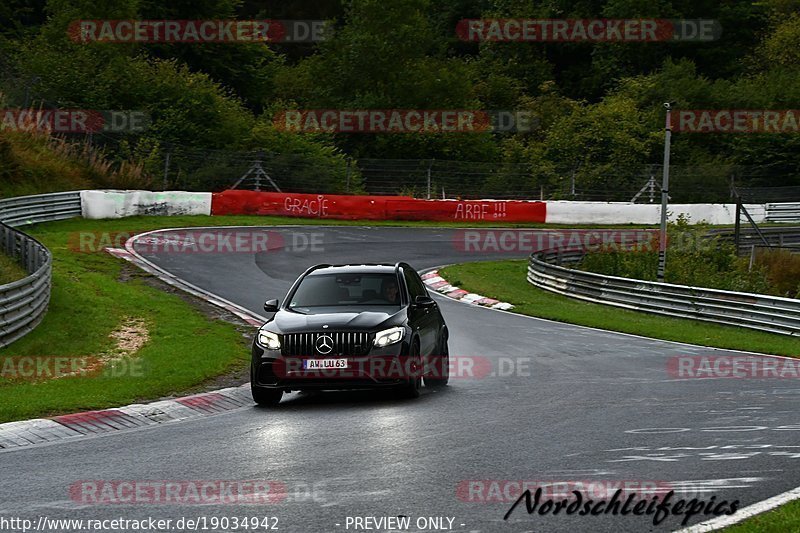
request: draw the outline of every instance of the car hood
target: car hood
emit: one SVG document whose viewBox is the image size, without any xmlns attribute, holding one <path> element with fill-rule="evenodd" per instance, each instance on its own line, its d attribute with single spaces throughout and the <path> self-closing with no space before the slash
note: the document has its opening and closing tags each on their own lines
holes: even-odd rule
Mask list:
<svg viewBox="0 0 800 533">
<path fill-rule="evenodd" d="M 317 332 L 326 330 L 333 331 L 341 330 L 354 331 L 373 331 L 403 324 L 406 315 L 404 307 L 400 309 L 394 308 L 382 308 L 366 311 L 341 309 L 334 312 L 324 312 L 332 309 L 319 308 L 315 310 L 304 309 L 302 313 L 283 309 L 276 313 L 270 324 L 270 329 L 280 333 Z"/>
</svg>

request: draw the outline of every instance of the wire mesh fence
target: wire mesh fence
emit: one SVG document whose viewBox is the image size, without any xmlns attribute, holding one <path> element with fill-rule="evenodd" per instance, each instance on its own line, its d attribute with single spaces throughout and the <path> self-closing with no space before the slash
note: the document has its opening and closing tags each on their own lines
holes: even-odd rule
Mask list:
<svg viewBox="0 0 800 533">
<path fill-rule="evenodd" d="M 483 198 L 633 202 L 638 203 L 659 203 L 661 192 L 661 165 L 643 165 L 634 171 L 587 174 L 571 167 L 539 169 L 523 163 L 479 162 L 428 159 L 348 159 L 322 160 L 318 157 L 301 154 L 278 154 L 267 152 L 240 152 L 224 151 L 200 152 L 174 147 L 164 156 L 163 175 L 154 181 L 163 188 L 178 188 L 190 190 L 223 190 L 229 188 L 305 193 L 323 193 L 403 195 L 419 198 L 451 198 L 472 199 Z M 743 167 L 728 167 L 723 171 L 716 167 L 691 167 L 671 166 L 670 202 L 732 202 L 730 188 L 733 183 L 745 182 L 754 169 Z M 767 190 L 753 193 L 748 201 L 771 201 Z"/>
<path fill-rule="evenodd" d="M 101 133 L 88 135 L 71 135 L 58 137 L 82 149 L 73 151 L 107 161 L 111 168 L 136 168 L 138 179 L 97 185 L 108 188 L 138 188 L 156 190 L 220 191 L 231 188 L 294 193 L 400 195 L 427 198 L 561 200 L 661 203 L 661 166 L 644 164 L 624 169 L 585 168 L 551 164 L 544 169 L 528 163 L 462 161 L 435 159 L 354 159 L 338 153 L 278 153 L 265 150 L 214 150 L 175 144 L 150 145 L 124 137 Z M 760 203 L 783 201 L 800 201 L 800 186 L 776 188 L 766 187 L 746 187 L 751 183 L 763 183 L 764 169 L 760 167 L 707 165 L 689 166 L 671 165 L 669 201 L 673 203 L 732 203 L 731 186 L 736 184 L 745 202 Z M 776 183 L 800 183 L 800 175 L 782 174 L 772 176 Z"/>
<path fill-rule="evenodd" d="M 778 203 L 793 202 L 800 202 L 800 186 L 785 186 L 781 187 L 738 187 L 737 189 L 744 202 L 761 202 L 765 203 L 772 202 Z"/>
<path fill-rule="evenodd" d="M 661 169 L 659 165 L 644 165 L 636 172 L 587 176 L 571 168 L 540 170 L 524 164 L 423 159 L 325 159 L 305 154 L 279 154 L 262 151 L 201 150 L 182 147 L 165 147 L 157 157 L 149 159 L 153 189 L 218 190 L 233 188 L 301 193 L 322 193 L 402 195 L 424 198 L 479 198 L 608 201 L 647 203 L 659 203 L 661 194 Z M 716 168 L 671 166 L 670 202 L 732 202 L 730 188 L 733 183 L 746 182 L 752 168 L 730 167 L 724 175 Z M 767 188 L 747 189 L 747 202 L 762 202 L 800 199 L 800 186 L 776 191 Z"/>
<path fill-rule="evenodd" d="M 118 139 L 94 136 L 91 142 L 110 158 L 140 157 L 145 160 L 144 172 L 150 176 L 149 187 L 154 190 L 177 189 L 196 191 L 218 191 L 231 188 L 299 193 L 318 193 L 404 195 L 419 198 L 475 198 L 604 201 L 660 203 L 661 165 L 643 165 L 624 171 L 593 169 L 589 171 L 576 166 L 556 165 L 541 168 L 525 163 L 459 161 L 435 159 L 354 159 L 341 155 L 322 157 L 318 154 L 292 154 L 261 151 L 212 150 L 176 145 L 162 146 L 144 156 Z M 731 185 L 746 184 L 754 176 L 760 181 L 764 170 L 756 167 L 710 165 L 704 166 L 671 165 L 670 202 L 732 202 Z M 800 186 L 774 193 L 770 188 L 739 189 L 748 192 L 746 201 L 763 202 L 788 195 L 800 197 Z M 783 175 L 781 181 L 800 180 L 800 176 Z"/>
</svg>

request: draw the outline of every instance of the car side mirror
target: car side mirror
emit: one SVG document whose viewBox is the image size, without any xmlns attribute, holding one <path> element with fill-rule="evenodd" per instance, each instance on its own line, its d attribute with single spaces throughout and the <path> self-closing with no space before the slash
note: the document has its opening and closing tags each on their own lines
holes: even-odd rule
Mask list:
<svg viewBox="0 0 800 533">
<path fill-rule="evenodd" d="M 266 301 L 264 306 L 264 310 L 267 312 L 277 312 L 279 309 L 279 300 L 275 299 L 274 299 Z"/>
<path fill-rule="evenodd" d="M 434 306 L 435 302 L 432 298 L 428 296 L 419 295 L 415 297 L 414 303 L 416 306 L 425 308 Z"/>
</svg>

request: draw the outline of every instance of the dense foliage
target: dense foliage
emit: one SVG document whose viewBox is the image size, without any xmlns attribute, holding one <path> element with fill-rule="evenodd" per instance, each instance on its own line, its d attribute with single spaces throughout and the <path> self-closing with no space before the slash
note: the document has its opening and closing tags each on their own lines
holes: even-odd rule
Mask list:
<svg viewBox="0 0 800 533">
<path fill-rule="evenodd" d="M 343 189 L 352 177 L 347 158 L 409 158 L 490 162 L 528 169 L 513 183 L 485 182 L 486 193 L 513 186 L 522 190 L 556 189 L 573 179 L 582 190 L 639 189 L 646 165 L 661 163 L 665 100 L 685 109 L 791 109 L 800 107 L 800 0 L 731 1 L 693 0 L 539 0 L 292 0 L 278 3 L 243 0 L 5 0 L 0 7 L 0 106 L 147 110 L 153 119 L 147 131 L 128 138 L 115 135 L 93 140 L 108 143 L 112 160 L 131 160 L 156 177 L 164 166 L 165 155 L 178 147 L 201 152 L 262 150 L 274 154 L 302 154 L 304 168 L 326 168 L 320 181 L 328 189 Z M 333 36 L 315 44 L 139 44 L 77 43 L 68 38 L 67 27 L 76 19 L 228 19 L 232 18 L 321 19 L 332 20 Z M 717 19 L 724 30 L 715 42 L 603 43 L 564 43 L 464 42 L 454 31 L 460 19 L 493 17 Z M 541 127 L 529 133 L 419 134 L 300 134 L 277 131 L 271 119 L 281 109 L 505 109 L 534 111 Z M 742 183 L 762 185 L 797 184 L 800 173 L 800 135 L 683 134 L 674 136 L 673 164 L 700 170 L 677 172 L 677 188 L 726 188 L 735 167 L 756 169 L 738 172 Z"/>
<path fill-rule="evenodd" d="M 667 267 L 664 282 L 683 285 L 705 287 L 735 291 L 767 294 L 794 298 L 800 296 L 800 257 L 786 249 L 757 250 L 752 257 L 738 257 L 733 243 L 707 235 L 708 228 L 703 226 L 690 226 L 684 218 L 669 226 L 669 244 L 667 252 Z M 609 246 L 586 255 L 576 268 L 587 271 L 623 277 L 655 281 L 658 262 L 658 242 L 653 242 L 632 251 L 623 251 Z"/>
</svg>

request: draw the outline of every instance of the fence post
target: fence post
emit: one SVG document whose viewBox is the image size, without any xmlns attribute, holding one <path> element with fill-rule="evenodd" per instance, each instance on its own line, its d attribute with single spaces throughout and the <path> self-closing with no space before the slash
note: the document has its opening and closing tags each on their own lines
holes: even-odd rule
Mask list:
<svg viewBox="0 0 800 533">
<path fill-rule="evenodd" d="M 575 200 L 576 192 L 576 187 L 575 189 L 576 181 L 576 176 L 577 168 L 573 168 L 573 171 L 571 175 L 570 184 L 570 193 L 571 199 Z"/>
<path fill-rule="evenodd" d="M 429 201 L 431 198 L 431 178 L 432 166 L 435 159 L 431 159 L 429 163 L 427 171 L 427 194 L 426 196 Z"/>
<path fill-rule="evenodd" d="M 734 234 L 734 243 L 737 254 L 738 254 L 740 243 L 740 227 L 741 211 L 742 203 L 741 198 L 736 189 L 732 185 L 731 191 L 734 198 L 736 202 L 735 223 Z"/>
<path fill-rule="evenodd" d="M 163 189 L 165 192 L 168 188 L 168 177 L 170 162 L 171 154 L 171 150 L 167 152 L 165 159 L 164 171 L 163 182 Z"/>
<path fill-rule="evenodd" d="M 666 113 L 664 156 L 662 183 L 661 208 L 661 215 L 657 277 L 658 282 L 663 282 L 665 278 L 665 271 L 667 247 L 667 213 L 669 197 L 668 193 L 669 189 L 669 169 L 670 157 L 671 135 L 671 103 L 665 103 Z"/>
</svg>

